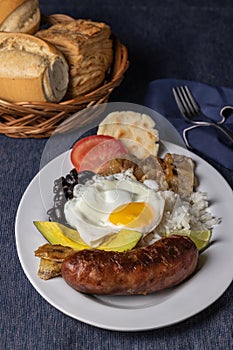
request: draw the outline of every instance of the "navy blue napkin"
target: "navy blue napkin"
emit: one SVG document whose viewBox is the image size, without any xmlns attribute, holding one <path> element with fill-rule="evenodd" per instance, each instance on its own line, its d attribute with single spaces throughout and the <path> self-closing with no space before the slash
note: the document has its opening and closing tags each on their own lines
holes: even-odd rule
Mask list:
<svg viewBox="0 0 233 350">
<path fill-rule="evenodd" d="M 174 126 L 182 136 L 184 129 L 192 125 L 185 121 L 176 104 L 172 91 L 173 87 L 181 85 L 187 85 L 190 89 L 196 100 L 200 106 L 202 112 L 212 119 L 214 121 L 221 121 L 220 112 L 223 107 L 228 106 L 233 106 L 233 89 L 222 87 L 218 87 L 212 86 L 202 83 L 191 81 L 172 79 L 160 79 L 151 82 L 148 87 L 145 98 L 144 105 L 156 111 L 168 119 Z M 208 127 L 204 126 L 192 129 L 187 133 L 189 142 L 192 147 L 194 152 L 204 156 L 208 159 L 212 160 L 230 170 L 233 171 L 233 150 L 227 143 L 224 135 L 213 127 Z M 227 118 L 223 125 L 226 128 L 233 133 L 233 108 L 232 111 L 227 112 Z"/>
</svg>

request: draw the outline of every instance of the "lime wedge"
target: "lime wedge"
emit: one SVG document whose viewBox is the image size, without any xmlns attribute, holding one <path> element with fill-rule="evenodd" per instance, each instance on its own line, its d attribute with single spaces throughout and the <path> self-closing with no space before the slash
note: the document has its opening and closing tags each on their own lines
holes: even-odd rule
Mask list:
<svg viewBox="0 0 233 350">
<path fill-rule="evenodd" d="M 166 236 L 168 236 L 172 234 L 179 235 L 184 235 L 190 237 L 195 244 L 197 248 L 199 251 L 203 251 L 208 245 L 210 241 L 212 234 L 213 233 L 209 230 L 188 230 L 186 231 L 175 231 L 171 233 L 166 233 Z"/>
<path fill-rule="evenodd" d="M 196 231 L 191 231 L 190 233 L 190 237 L 196 245 L 198 250 L 201 251 L 203 250 L 209 245 L 212 234 L 213 233 L 209 230 L 200 230 Z"/>
<path fill-rule="evenodd" d="M 142 235 L 138 231 L 132 230 L 122 229 L 120 232 L 107 238 L 97 249 L 109 251 L 116 251 L 121 252 L 129 250 L 135 247 Z"/>
</svg>

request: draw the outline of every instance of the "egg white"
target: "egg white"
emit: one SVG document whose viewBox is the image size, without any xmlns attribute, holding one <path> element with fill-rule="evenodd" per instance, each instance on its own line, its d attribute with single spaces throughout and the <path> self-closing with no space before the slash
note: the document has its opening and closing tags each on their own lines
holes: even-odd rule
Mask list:
<svg viewBox="0 0 233 350">
<path fill-rule="evenodd" d="M 119 232 L 124 226 L 112 224 L 109 220 L 109 215 L 117 208 L 121 205 L 133 202 L 143 202 L 148 204 L 152 208 L 153 214 L 153 219 L 147 224 L 143 223 L 143 226 L 134 227 L 134 229 L 145 235 L 152 231 L 160 222 L 162 218 L 165 202 L 162 193 L 150 188 L 127 175 L 123 174 L 117 174 L 117 176 L 110 176 L 106 177 L 96 176 L 90 181 L 84 185 L 76 185 L 73 192 L 73 198 L 66 203 L 64 209 L 65 216 L 67 221 L 72 227 L 76 228 L 83 240 L 92 247 L 98 246 L 104 239 L 108 235 Z"/>
</svg>

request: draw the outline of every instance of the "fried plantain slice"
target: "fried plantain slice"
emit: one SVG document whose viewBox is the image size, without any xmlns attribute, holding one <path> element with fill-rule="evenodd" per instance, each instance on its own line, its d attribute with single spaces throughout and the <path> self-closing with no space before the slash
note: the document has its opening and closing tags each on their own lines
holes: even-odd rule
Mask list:
<svg viewBox="0 0 233 350">
<path fill-rule="evenodd" d="M 44 245 L 39 247 L 35 252 L 35 256 L 48 260 L 50 260 L 56 262 L 61 262 L 69 255 L 74 251 L 72 248 L 60 245 L 44 244 Z"/>
<path fill-rule="evenodd" d="M 42 279 L 47 280 L 61 275 L 61 266 L 63 261 L 66 257 L 74 252 L 75 251 L 71 248 L 60 245 L 44 244 L 45 245 L 39 247 L 35 252 L 35 256 L 36 256 L 40 258 L 40 263 L 38 272 L 38 276 Z"/>
<path fill-rule="evenodd" d="M 61 268 L 62 262 L 58 262 L 41 258 L 38 272 L 38 276 L 42 279 L 47 280 L 61 275 Z"/>
</svg>

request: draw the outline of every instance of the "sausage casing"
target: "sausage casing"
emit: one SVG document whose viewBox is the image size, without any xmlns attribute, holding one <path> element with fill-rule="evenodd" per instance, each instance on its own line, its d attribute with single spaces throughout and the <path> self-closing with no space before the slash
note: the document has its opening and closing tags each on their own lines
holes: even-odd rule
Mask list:
<svg viewBox="0 0 233 350">
<path fill-rule="evenodd" d="M 189 237 L 173 235 L 162 239 L 147 247 L 139 248 L 126 252 L 119 252 L 95 250 L 84 250 L 76 252 L 65 259 L 62 264 L 62 275 L 65 281 L 72 287 L 78 291 L 91 294 L 108 295 L 123 295 L 146 294 L 155 292 L 178 284 L 184 280 L 193 273 L 197 266 L 199 253 L 195 245 Z"/>
</svg>

